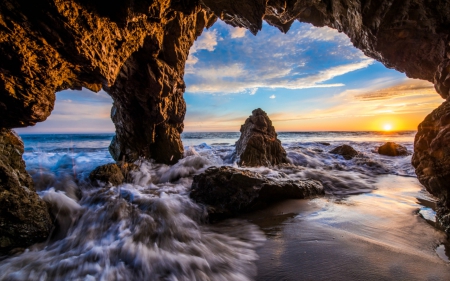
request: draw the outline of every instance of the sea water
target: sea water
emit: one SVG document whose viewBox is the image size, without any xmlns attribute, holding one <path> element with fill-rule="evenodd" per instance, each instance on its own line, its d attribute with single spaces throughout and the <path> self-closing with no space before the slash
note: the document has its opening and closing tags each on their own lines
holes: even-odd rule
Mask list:
<svg viewBox="0 0 450 281">
<path fill-rule="evenodd" d="M 412 155 L 414 132 L 281 132 L 278 136 L 292 164 L 276 168 L 250 168 L 270 178 L 315 179 L 322 182 L 327 194 L 324 198 L 312 200 L 295 200 L 295 210 L 268 215 L 261 212 L 213 225 L 205 223 L 206 214 L 204 208 L 191 200 L 189 194 L 193 176 L 212 166 L 228 165 L 237 167 L 233 159 L 234 145 L 240 134 L 235 132 L 225 133 L 182 133 L 185 155 L 177 164 L 171 166 L 138 160 L 140 170 L 133 174 L 133 182 L 115 186 L 92 187 L 88 179 L 89 173 L 97 166 L 114 162 L 107 149 L 113 134 L 82 134 L 22 135 L 25 146 L 24 159 L 40 196 L 51 205 L 57 226 L 48 240 L 12 257 L 4 257 L 0 264 L 0 280 L 263 280 L 281 280 L 281 275 L 293 280 L 295 271 L 281 265 L 282 272 L 271 271 L 267 256 L 279 247 L 270 233 L 277 229 L 288 230 L 292 224 L 296 228 L 302 226 L 302 216 L 310 215 L 309 228 L 319 228 L 324 223 L 333 225 L 335 230 L 352 221 L 353 235 L 379 235 L 384 226 L 375 227 L 369 234 L 363 231 L 369 224 L 364 217 L 369 213 L 365 208 L 336 208 L 348 204 L 357 206 L 365 200 L 384 210 L 387 202 L 399 205 L 409 198 L 414 202 L 404 207 L 406 219 L 432 232 L 429 252 L 433 255 L 435 249 L 444 242 L 443 233 L 430 225 L 435 215 L 433 210 L 434 198 L 425 192 L 415 178 L 410 156 L 392 157 L 377 154 L 377 147 L 389 140 L 404 145 Z M 334 147 L 347 143 L 361 153 L 351 161 L 329 153 Z M 407 192 L 405 196 L 392 196 L 382 192 L 391 183 L 398 182 L 397 193 Z M 304 250 L 297 245 L 285 254 L 296 258 Z M 289 235 L 281 239 L 281 243 L 293 242 L 298 237 Z M 359 244 L 354 244 L 353 253 L 361 251 Z M 300 269 L 306 274 L 311 266 Z M 318 254 L 325 248 L 318 244 Z M 445 263 L 435 254 L 437 262 Z M 341 212 L 345 214 L 342 219 L 337 214 Z M 324 278 L 332 276 L 331 270 Z M 317 273 L 311 272 L 310 280 Z M 267 218 L 273 219 L 268 225 Z M 415 222 L 417 215 L 421 221 Z M 377 278 L 384 275 L 373 275 Z"/>
</svg>

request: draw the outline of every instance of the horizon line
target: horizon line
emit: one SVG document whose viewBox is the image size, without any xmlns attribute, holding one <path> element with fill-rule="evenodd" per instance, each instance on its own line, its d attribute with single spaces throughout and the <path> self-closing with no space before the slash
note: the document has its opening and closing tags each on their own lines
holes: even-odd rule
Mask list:
<svg viewBox="0 0 450 281">
<path fill-rule="evenodd" d="M 406 132 L 416 132 L 417 130 L 392 130 L 388 131 L 382 130 L 313 130 L 283 131 L 275 131 L 278 133 L 301 133 L 318 132 L 316 133 L 323 132 L 381 132 L 385 133 Z M 41 135 L 48 134 L 46 135 L 54 134 L 52 135 L 66 134 L 70 134 L 74 135 L 79 134 L 115 134 L 115 132 L 19 132 L 15 131 L 20 135 Z M 240 131 L 186 131 L 180 134 L 187 133 L 240 133 Z"/>
</svg>

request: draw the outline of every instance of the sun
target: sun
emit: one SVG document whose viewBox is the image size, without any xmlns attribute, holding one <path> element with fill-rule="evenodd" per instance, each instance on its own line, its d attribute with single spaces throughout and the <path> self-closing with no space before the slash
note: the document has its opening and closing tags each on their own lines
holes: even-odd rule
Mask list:
<svg viewBox="0 0 450 281">
<path fill-rule="evenodd" d="M 384 131 L 388 131 L 392 130 L 392 125 L 390 124 L 385 124 L 383 127 Z"/>
</svg>

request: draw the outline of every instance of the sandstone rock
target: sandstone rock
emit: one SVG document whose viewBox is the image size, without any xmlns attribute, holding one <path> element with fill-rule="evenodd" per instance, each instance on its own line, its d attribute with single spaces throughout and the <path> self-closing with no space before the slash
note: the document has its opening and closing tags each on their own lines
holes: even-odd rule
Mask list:
<svg viewBox="0 0 450 281">
<path fill-rule="evenodd" d="M 0 129 L 0 254 L 4 254 L 14 248 L 25 248 L 35 243 L 44 241 L 49 235 L 53 227 L 47 204 L 41 199 L 35 191 L 31 177 L 25 170 L 25 164 L 21 157 L 24 151 L 23 144 L 19 137 L 12 131 L 7 129 Z"/>
<path fill-rule="evenodd" d="M 330 151 L 330 153 L 340 155 L 344 157 L 344 159 L 349 160 L 353 158 L 358 155 L 358 152 L 350 146 L 348 145 L 342 145 L 340 146 L 339 146 Z"/>
<path fill-rule="evenodd" d="M 206 206 L 208 211 L 209 219 L 213 221 L 230 217 L 243 213 L 263 208 L 274 202 L 285 199 L 301 199 L 325 194 L 323 188 L 320 182 L 312 180 L 299 181 L 287 180 L 281 180 L 277 181 L 264 177 L 258 173 L 247 170 L 241 170 L 226 166 L 221 167 L 210 167 L 202 174 L 194 176 L 190 196 L 193 200 Z"/>
<path fill-rule="evenodd" d="M 236 143 L 236 156 L 238 160 L 238 165 L 251 167 L 260 166 L 271 166 L 289 162 L 286 155 L 286 152 L 277 138 L 277 135 L 271 121 L 265 112 L 259 108 L 252 111 L 252 115 L 247 119 L 240 129 L 241 135 L 239 139 Z"/>
<path fill-rule="evenodd" d="M 114 163 L 111 163 L 100 166 L 95 169 L 90 173 L 89 178 L 94 186 L 98 186 L 99 182 L 109 183 L 115 186 L 119 185 L 125 182 L 132 182 L 132 176 L 130 172 L 140 169 L 137 165 L 130 163 L 123 163 L 119 162 L 118 164 Z"/>
<path fill-rule="evenodd" d="M 418 127 L 418 131 L 415 137 L 414 144 L 414 153 L 412 157 L 412 164 L 415 168 L 418 179 L 426 188 L 430 193 L 440 198 L 443 203 L 450 208 L 450 129 L 450 102 L 446 101 L 425 118 L 425 119 Z"/>
<path fill-rule="evenodd" d="M 393 142 L 386 142 L 386 143 L 378 148 L 378 153 L 383 155 L 392 156 L 404 156 L 408 155 L 408 151 L 407 151 L 406 147 L 403 146 L 395 143 Z"/>
</svg>

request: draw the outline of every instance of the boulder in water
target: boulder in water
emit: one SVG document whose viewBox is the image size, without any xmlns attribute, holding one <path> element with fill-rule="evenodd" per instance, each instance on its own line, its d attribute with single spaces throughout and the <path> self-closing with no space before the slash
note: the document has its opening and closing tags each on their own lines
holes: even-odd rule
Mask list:
<svg viewBox="0 0 450 281">
<path fill-rule="evenodd" d="M 355 149 L 348 145 L 342 145 L 340 146 L 339 146 L 330 151 L 330 153 L 340 155 L 344 157 L 344 159 L 349 160 L 353 158 L 358 155 L 358 153 Z"/>
<path fill-rule="evenodd" d="M 238 215 L 239 214 L 263 208 L 277 201 L 287 199 L 301 199 L 324 194 L 324 189 L 320 182 L 313 180 L 273 180 L 265 177 L 255 172 L 233 168 L 228 166 L 221 167 L 210 167 L 204 173 L 194 176 L 190 196 L 193 200 L 206 206 L 210 220 L 215 221 Z"/>
<path fill-rule="evenodd" d="M 31 178 L 25 169 L 25 163 L 22 158 L 24 147 L 22 141 L 12 130 L 6 129 L 0 129 L 0 254 L 4 254 L 15 248 L 25 248 L 35 243 L 44 241 L 49 235 L 53 227 L 52 221 L 47 204 L 40 198 L 36 192 Z"/>
<path fill-rule="evenodd" d="M 386 143 L 378 148 L 378 153 L 383 155 L 392 156 L 404 156 L 408 155 L 408 151 L 407 151 L 406 147 L 403 146 L 395 143 L 393 142 L 386 142 Z"/>
<path fill-rule="evenodd" d="M 132 177 L 130 173 L 132 171 L 139 169 L 137 165 L 130 163 L 123 163 L 119 162 L 119 164 L 111 163 L 100 166 L 95 169 L 90 173 L 89 177 L 93 185 L 98 186 L 99 182 L 109 183 L 115 186 L 119 185 L 125 182 L 132 182 Z"/>
<path fill-rule="evenodd" d="M 258 166 L 268 166 L 277 165 L 283 163 L 289 163 L 286 154 L 286 152 L 277 138 L 277 134 L 273 126 L 271 121 L 267 115 L 262 109 L 259 108 L 252 111 L 252 115 L 247 119 L 240 129 L 241 135 L 239 139 L 236 143 L 236 155 L 238 160 L 237 162 L 239 166 L 255 167 Z"/>
</svg>

